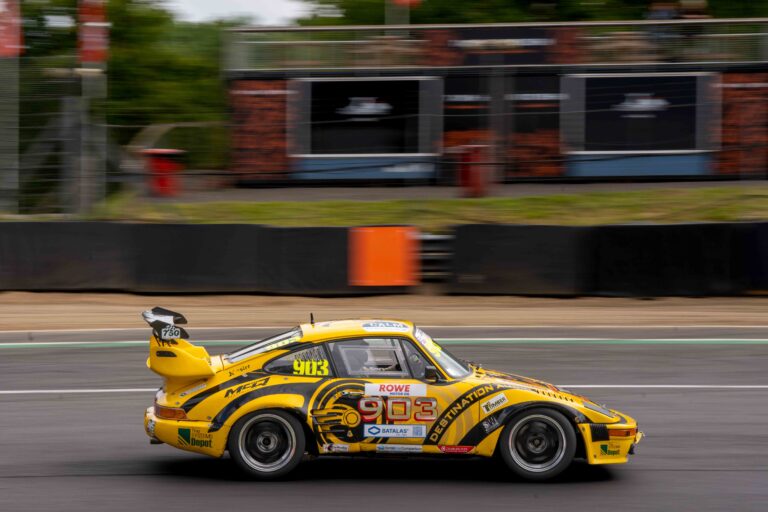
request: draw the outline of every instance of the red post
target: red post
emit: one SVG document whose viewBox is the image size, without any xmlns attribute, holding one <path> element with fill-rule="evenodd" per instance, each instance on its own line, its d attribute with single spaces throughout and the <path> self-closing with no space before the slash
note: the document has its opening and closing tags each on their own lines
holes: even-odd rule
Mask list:
<svg viewBox="0 0 768 512">
<path fill-rule="evenodd" d="M 181 189 L 179 176 L 177 174 L 184 169 L 182 158 L 185 152 L 181 150 L 169 149 L 148 149 L 141 152 L 146 158 L 149 180 L 149 187 L 152 195 L 160 197 L 170 197 L 178 195 Z"/>
<path fill-rule="evenodd" d="M 463 147 L 459 172 L 459 183 L 463 191 L 464 197 L 483 197 L 487 194 L 488 180 L 486 165 L 482 163 L 484 158 L 488 158 L 485 153 L 488 146 L 484 145 L 468 145 Z"/>
</svg>

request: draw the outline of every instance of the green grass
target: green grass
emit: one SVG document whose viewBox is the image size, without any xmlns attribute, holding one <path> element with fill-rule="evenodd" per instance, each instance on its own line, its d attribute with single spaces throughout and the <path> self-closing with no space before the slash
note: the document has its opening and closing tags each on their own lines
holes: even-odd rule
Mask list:
<svg viewBox="0 0 768 512">
<path fill-rule="evenodd" d="M 768 219 L 768 186 L 729 187 L 661 189 L 627 192 L 607 192 L 510 198 L 361 201 L 166 203 L 142 200 L 127 196 L 114 198 L 90 215 L 90 220 L 123 220 L 145 222 L 253 223 L 281 226 L 336 226 L 390 224 L 409 224 L 434 232 L 444 231 L 451 225 L 474 223 L 497 223 L 583 225 L 636 222 L 659 223 L 710 221 L 739 221 Z"/>
</svg>

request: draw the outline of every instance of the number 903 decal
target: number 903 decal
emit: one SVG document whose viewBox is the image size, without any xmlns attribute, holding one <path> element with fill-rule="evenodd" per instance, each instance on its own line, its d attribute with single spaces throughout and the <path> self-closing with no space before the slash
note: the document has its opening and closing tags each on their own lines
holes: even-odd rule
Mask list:
<svg viewBox="0 0 768 512">
<path fill-rule="evenodd" d="M 401 421 L 413 419 L 417 421 L 434 421 L 437 416 L 437 401 L 433 398 L 422 397 L 414 398 L 409 398 L 391 397 L 386 400 L 380 397 L 361 398 L 358 403 L 358 409 L 364 422 L 369 422 L 374 421 L 384 413 L 385 421 Z"/>
<path fill-rule="evenodd" d="M 293 375 L 310 376 L 325 376 L 329 375 L 329 362 L 326 360 L 303 360 L 295 359 L 293 362 Z"/>
</svg>

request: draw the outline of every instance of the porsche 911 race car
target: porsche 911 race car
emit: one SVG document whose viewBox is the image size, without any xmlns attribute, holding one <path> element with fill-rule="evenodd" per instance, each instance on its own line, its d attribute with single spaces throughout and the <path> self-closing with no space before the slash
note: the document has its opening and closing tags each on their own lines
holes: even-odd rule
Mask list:
<svg viewBox="0 0 768 512">
<path fill-rule="evenodd" d="M 565 390 L 534 379 L 488 370 L 454 357 L 423 331 L 408 321 L 378 320 L 345 320 L 305 324 L 223 355 L 210 356 L 205 348 L 191 344 L 182 325 L 187 323 L 182 315 L 158 307 L 142 314 L 153 330 L 147 367 L 165 379 L 152 407 L 147 408 L 143 425 L 151 441 L 220 458 L 227 451 L 240 468 L 254 477 L 264 479 L 280 477 L 295 468 L 306 453 L 313 455 L 395 454 L 445 456 L 500 456 L 514 473 L 531 480 L 546 480 L 563 471 L 576 458 L 586 459 L 589 464 L 624 464 L 642 437 L 634 419 Z"/>
</svg>

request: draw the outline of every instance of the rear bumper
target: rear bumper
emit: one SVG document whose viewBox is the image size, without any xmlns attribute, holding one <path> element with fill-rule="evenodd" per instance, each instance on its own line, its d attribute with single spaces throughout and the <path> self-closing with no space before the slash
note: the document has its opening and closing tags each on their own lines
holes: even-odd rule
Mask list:
<svg viewBox="0 0 768 512">
<path fill-rule="evenodd" d="M 164 443 L 185 450 L 221 458 L 226 448 L 226 434 L 222 432 L 212 433 L 208 432 L 210 426 L 209 422 L 185 420 L 172 420 L 159 418 L 155 415 L 154 407 L 150 407 L 145 410 L 144 421 L 144 429 L 153 444 Z"/>
</svg>

